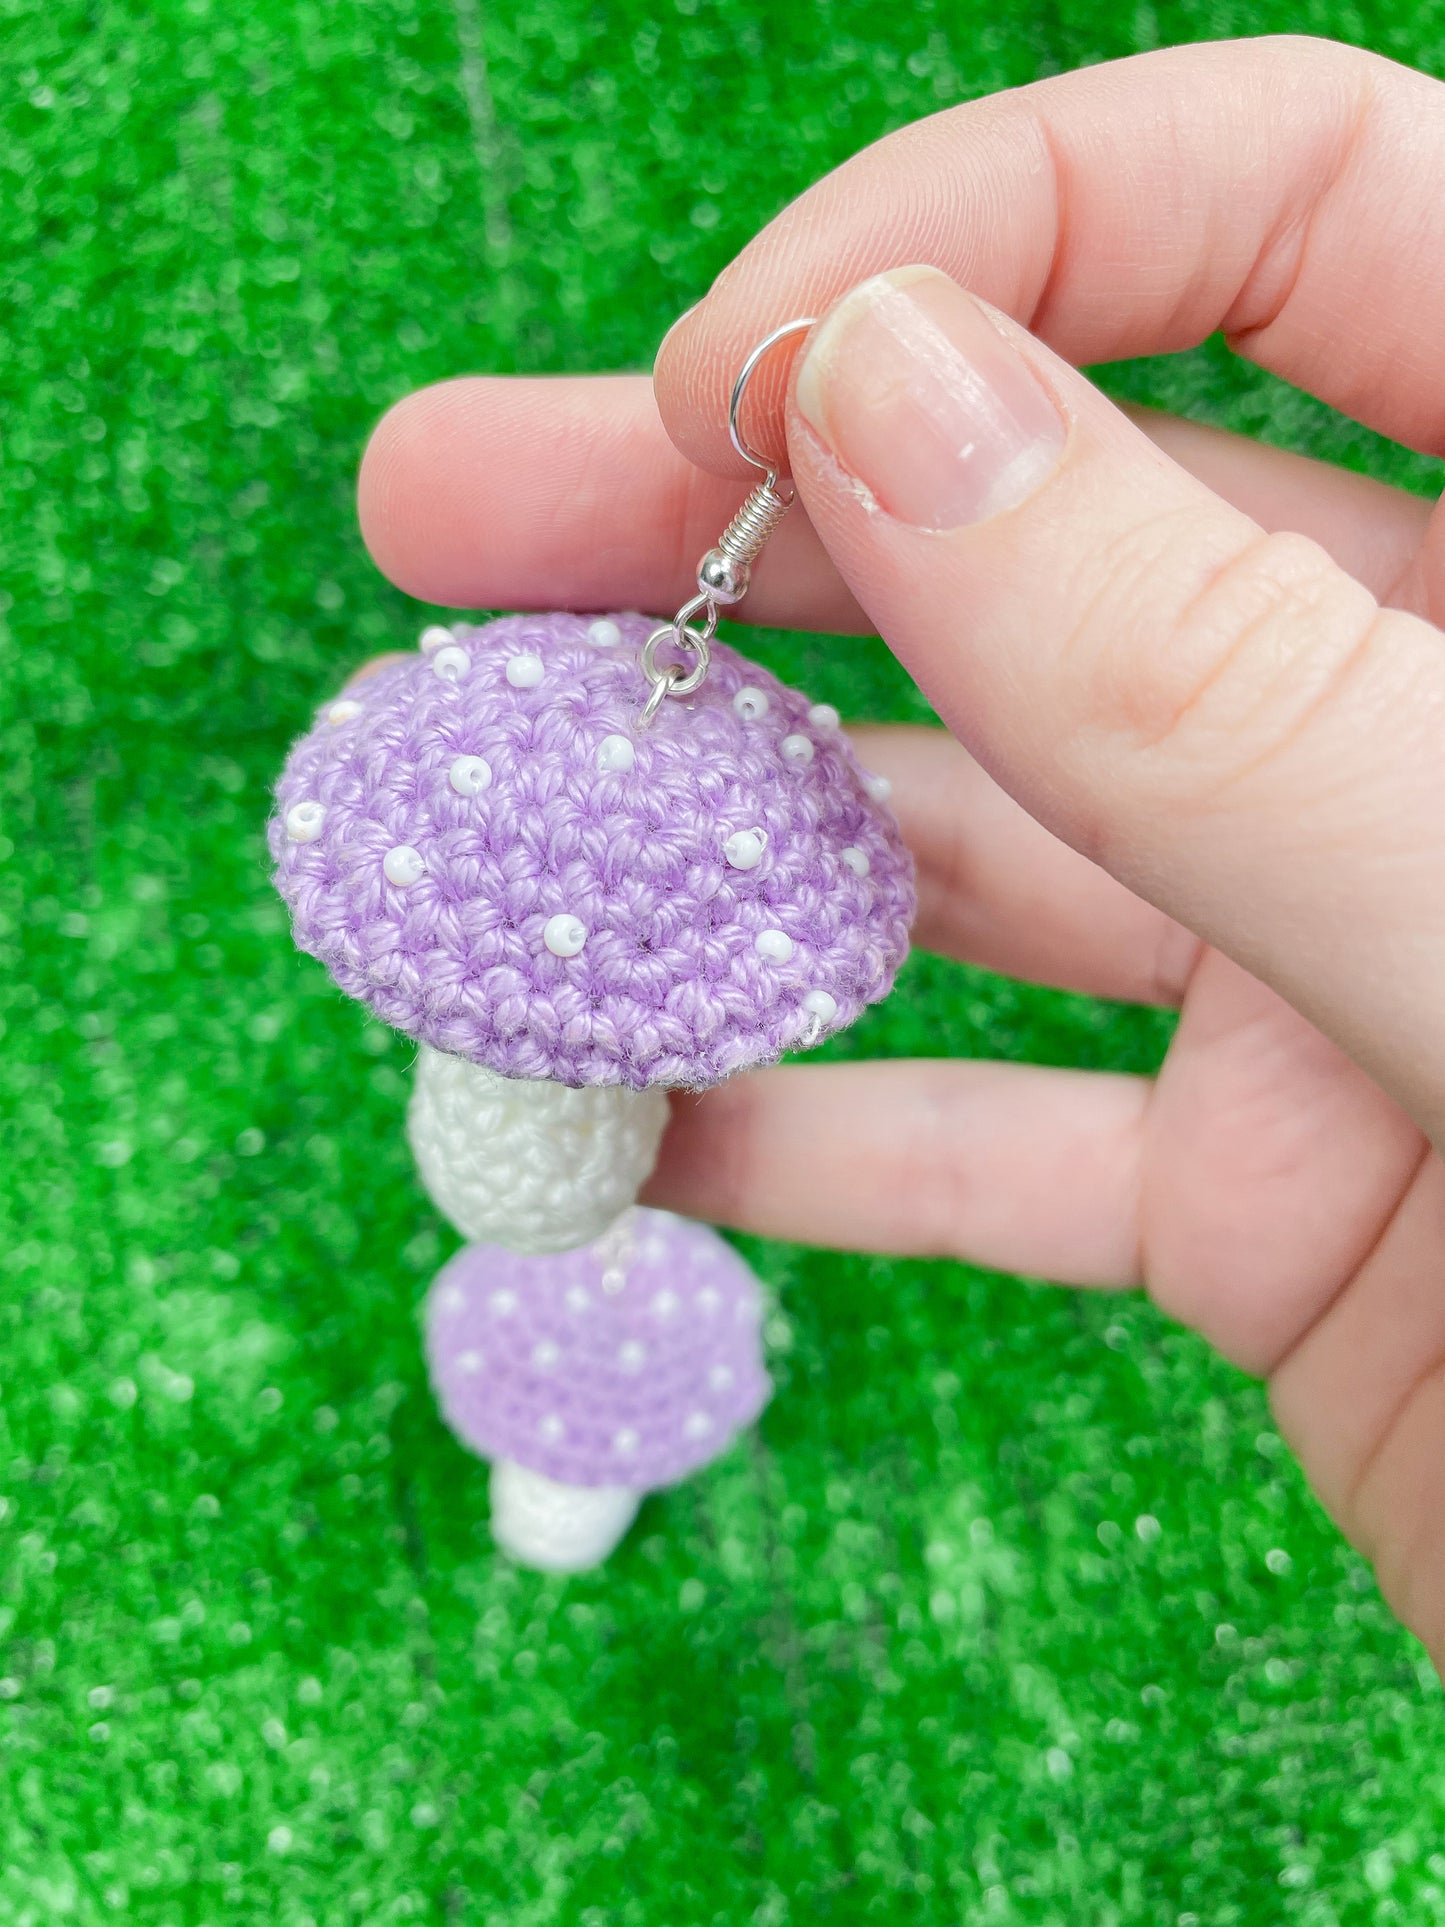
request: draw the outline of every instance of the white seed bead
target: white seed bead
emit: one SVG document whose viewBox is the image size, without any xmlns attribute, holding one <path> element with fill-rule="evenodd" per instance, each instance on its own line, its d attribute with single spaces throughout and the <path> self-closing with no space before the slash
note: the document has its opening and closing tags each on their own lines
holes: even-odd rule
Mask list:
<svg viewBox="0 0 1445 1927">
<path fill-rule="evenodd" d="M 566 1425 L 558 1414 L 548 1414 L 542 1418 L 537 1429 L 543 1440 L 552 1443 L 559 1442 L 566 1434 Z"/>
<path fill-rule="evenodd" d="M 465 651 L 453 645 L 439 648 L 431 659 L 434 675 L 447 682 L 458 682 L 466 673 L 470 666 L 470 659 Z"/>
<path fill-rule="evenodd" d="M 839 711 L 832 704 L 818 703 L 810 706 L 807 719 L 816 727 L 822 729 L 838 728 L 841 720 Z"/>
<path fill-rule="evenodd" d="M 707 1435 L 712 1429 L 713 1423 L 709 1415 L 701 1411 L 693 1411 L 685 1420 L 683 1429 L 685 1436 L 691 1439 L 699 1439 Z"/>
<path fill-rule="evenodd" d="M 562 958 L 569 958 L 578 954 L 587 942 L 588 930 L 574 914 L 562 912 L 549 918 L 542 932 L 545 947 L 553 954 Z"/>
<path fill-rule="evenodd" d="M 567 1290 L 565 1297 L 565 1301 L 569 1309 L 575 1312 L 585 1311 L 590 1308 L 591 1301 L 589 1293 L 583 1287 L 574 1285 Z"/>
<path fill-rule="evenodd" d="M 679 1302 L 676 1292 L 665 1288 L 655 1294 L 651 1302 L 651 1309 L 654 1315 L 661 1318 L 670 1318 L 676 1310 Z"/>
<path fill-rule="evenodd" d="M 722 849 L 725 860 L 729 866 L 742 871 L 753 870 L 760 862 L 765 850 L 766 834 L 757 830 L 741 830 L 730 835 L 723 843 Z"/>
<path fill-rule="evenodd" d="M 891 796 L 893 786 L 890 779 L 880 775 L 870 774 L 864 776 L 865 789 L 872 800 L 883 801 Z"/>
<path fill-rule="evenodd" d="M 754 947 L 759 955 L 771 961 L 785 963 L 793 956 L 795 947 L 792 939 L 780 929 L 768 928 L 759 932 L 754 940 Z"/>
<path fill-rule="evenodd" d="M 464 1309 L 467 1301 L 465 1294 L 458 1286 L 449 1285 L 438 1294 L 438 1303 L 441 1310 L 448 1312 L 456 1312 Z"/>
<path fill-rule="evenodd" d="M 453 760 L 448 769 L 448 783 L 457 794 L 464 796 L 474 796 L 488 788 L 492 780 L 492 771 L 488 762 L 483 758 L 473 755 L 462 755 Z"/>
<path fill-rule="evenodd" d="M 468 1376 L 476 1375 L 480 1371 L 483 1362 L 481 1354 L 474 1350 L 467 1350 L 458 1355 L 458 1367 L 461 1373 Z"/>
<path fill-rule="evenodd" d="M 313 800 L 305 800 L 290 807 L 285 818 L 285 827 L 288 838 L 293 842 L 306 843 L 315 841 L 321 835 L 326 813 L 324 806 Z"/>
<path fill-rule="evenodd" d="M 622 1369 L 630 1373 L 640 1370 L 646 1359 L 646 1349 L 639 1341 L 629 1340 L 620 1345 L 617 1355 L 617 1360 Z"/>
<path fill-rule="evenodd" d="M 811 740 L 803 734 L 793 733 L 783 738 L 780 747 L 782 755 L 788 760 L 805 765 L 813 762 L 815 751 Z"/>
<path fill-rule="evenodd" d="M 734 1382 L 735 1373 L 731 1367 L 720 1362 L 711 1368 L 708 1375 L 708 1381 L 710 1388 L 716 1391 L 724 1391 L 730 1388 Z"/>
<path fill-rule="evenodd" d="M 438 650 L 450 646 L 454 640 L 453 632 L 447 627 L 440 625 L 428 625 L 422 632 L 419 639 L 419 648 L 423 654 L 434 655 Z"/>
<path fill-rule="evenodd" d="M 509 1289 L 503 1288 L 492 1293 L 489 1302 L 490 1309 L 494 1315 L 503 1317 L 511 1315 L 516 1309 L 518 1301 L 516 1293 Z"/>
<path fill-rule="evenodd" d="M 332 728 L 341 727 L 362 713 L 362 704 L 352 699 L 343 699 L 332 704 L 327 713 L 327 721 Z"/>
<path fill-rule="evenodd" d="M 863 878 L 869 875 L 871 867 L 870 858 L 859 846 L 849 846 L 840 851 L 840 860 L 856 877 Z"/>
<path fill-rule="evenodd" d="M 556 1365 L 560 1356 L 559 1348 L 552 1340 L 542 1340 L 533 1348 L 532 1363 L 540 1370 L 550 1370 Z"/>
<path fill-rule="evenodd" d="M 383 859 L 383 872 L 388 881 L 397 886 L 408 886 L 419 880 L 426 870 L 426 864 L 420 853 L 413 846 L 401 845 L 388 850 Z"/>
<path fill-rule="evenodd" d="M 520 689 L 537 687 L 543 679 L 545 671 L 541 658 L 534 654 L 524 653 L 511 658 L 506 665 L 506 679 L 511 686 Z"/>
<path fill-rule="evenodd" d="M 635 750 L 631 741 L 625 736 L 618 734 L 610 734 L 602 739 L 598 747 L 596 760 L 599 769 L 605 772 L 626 773 L 635 766 Z"/>
<path fill-rule="evenodd" d="M 771 702 L 765 691 L 748 684 L 737 691 L 733 699 L 733 706 L 737 714 L 746 721 L 759 720 L 767 715 Z"/>
<path fill-rule="evenodd" d="M 622 631 L 620 625 L 611 618 L 601 617 L 589 622 L 587 636 L 590 643 L 601 648 L 611 648 L 616 646 L 622 641 Z"/>
<path fill-rule="evenodd" d="M 824 1023 L 831 1022 L 837 1015 L 838 1007 L 836 999 L 827 990 L 815 989 L 806 994 L 802 1001 L 803 1010 Z"/>
<path fill-rule="evenodd" d="M 715 1314 L 721 1303 L 720 1295 L 715 1288 L 709 1286 L 701 1289 L 696 1296 L 696 1301 L 700 1309 L 710 1315 Z"/>
<path fill-rule="evenodd" d="M 613 1435 L 612 1448 L 616 1456 L 625 1458 L 634 1455 L 639 1445 L 639 1436 L 636 1430 L 630 1427 L 622 1427 Z"/>
</svg>

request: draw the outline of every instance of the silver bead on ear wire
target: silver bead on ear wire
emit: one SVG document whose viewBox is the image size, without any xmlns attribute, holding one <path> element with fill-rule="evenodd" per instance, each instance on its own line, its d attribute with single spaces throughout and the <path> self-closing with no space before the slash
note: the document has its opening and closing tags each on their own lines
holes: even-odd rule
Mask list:
<svg viewBox="0 0 1445 1927">
<path fill-rule="evenodd" d="M 782 340 L 816 325 L 813 317 L 795 319 L 773 331 L 753 348 L 739 371 L 729 400 L 728 425 L 732 445 L 749 464 L 762 471 L 765 479 L 752 490 L 719 539 L 701 559 L 697 572 L 698 593 L 685 602 L 671 621 L 661 625 L 648 636 L 641 653 L 641 667 L 652 688 L 638 720 L 641 727 L 649 725 L 665 697 L 685 697 L 698 689 L 707 675 L 721 608 L 739 603 L 750 587 L 751 565 L 795 499 L 791 487 L 785 495 L 779 489 L 780 469 L 746 444 L 739 426 L 740 407 L 750 378 L 763 357 Z M 679 658 L 692 658 L 688 669 L 677 658 L 660 664 L 658 649 L 670 640 Z"/>
</svg>

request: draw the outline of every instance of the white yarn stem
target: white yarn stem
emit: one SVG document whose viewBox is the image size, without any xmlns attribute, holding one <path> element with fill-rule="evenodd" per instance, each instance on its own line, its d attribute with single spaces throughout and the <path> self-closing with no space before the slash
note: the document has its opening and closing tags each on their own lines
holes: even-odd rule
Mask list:
<svg viewBox="0 0 1445 1927">
<path fill-rule="evenodd" d="M 499 1548 L 517 1563 L 545 1572 L 579 1572 L 600 1563 L 611 1553 L 630 1525 L 640 1505 L 641 1494 L 621 1487 L 582 1487 L 561 1484 L 507 1459 L 493 1464 L 490 1481 L 493 1537 Z"/>
<path fill-rule="evenodd" d="M 664 1093 L 608 1086 L 577 1089 L 545 1081 L 506 1079 L 484 1067 L 421 1045 L 407 1129 L 422 1181 L 435 1205 L 468 1240 L 499 1244 L 524 1253 L 558 1252 L 598 1238 L 632 1202 L 652 1169 L 668 1112 Z"/>
</svg>

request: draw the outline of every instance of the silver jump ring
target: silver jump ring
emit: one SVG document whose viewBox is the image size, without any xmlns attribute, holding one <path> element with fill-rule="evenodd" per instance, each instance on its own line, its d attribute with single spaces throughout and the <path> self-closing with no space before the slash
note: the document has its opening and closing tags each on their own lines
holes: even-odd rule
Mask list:
<svg viewBox="0 0 1445 1927">
<path fill-rule="evenodd" d="M 686 628 L 679 634 L 675 622 L 668 622 L 653 630 L 643 645 L 639 662 L 644 675 L 654 686 L 648 705 L 659 690 L 678 698 L 693 693 L 706 677 L 711 661 L 710 638 L 703 630 Z M 694 657 L 693 668 L 685 670 L 675 661 L 660 667 L 657 660 L 658 647 L 667 640 Z"/>
<path fill-rule="evenodd" d="M 665 698 L 675 692 L 676 684 L 682 680 L 683 674 L 679 664 L 671 663 L 659 674 L 639 715 L 639 728 L 645 728 L 650 725 Z"/>
</svg>

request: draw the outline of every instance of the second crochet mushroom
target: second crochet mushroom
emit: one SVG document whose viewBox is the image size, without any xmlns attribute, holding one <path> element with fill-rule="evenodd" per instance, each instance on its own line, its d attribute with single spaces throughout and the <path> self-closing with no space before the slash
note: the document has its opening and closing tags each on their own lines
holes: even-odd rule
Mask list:
<svg viewBox="0 0 1445 1927">
<path fill-rule="evenodd" d="M 433 1377 L 446 1418 L 463 1441 L 492 1462 L 492 1528 L 499 1545 L 526 1563 L 567 1571 L 589 1566 L 611 1549 L 648 1491 L 673 1483 L 715 1456 L 760 1411 L 769 1390 L 757 1340 L 764 1307 L 756 1278 L 740 1256 L 710 1228 L 640 1207 L 591 1246 L 543 1259 L 478 1245 L 465 1248 L 438 1274 L 428 1304 L 428 1344 Z"/>
<path fill-rule="evenodd" d="M 298 946 L 325 962 L 340 987 L 421 1047 L 408 1127 L 419 1170 L 435 1204 L 469 1239 L 535 1258 L 593 1244 L 619 1222 L 651 1170 L 667 1114 L 667 1090 L 697 1090 L 821 1041 L 886 993 L 906 952 L 914 900 L 911 863 L 879 784 L 859 767 L 836 716 L 719 643 L 697 693 L 640 717 L 639 657 L 651 626 L 642 617 L 553 614 L 426 630 L 416 655 L 388 665 L 325 707 L 291 754 L 279 785 L 270 842 Z M 508 1461 L 552 1482 L 566 1455 L 508 1437 Z M 525 1562 L 557 1564 L 556 1547 L 513 1523 L 508 1548 Z M 433 1332 L 434 1371 L 444 1388 L 448 1378 L 444 1331 Z"/>
</svg>

